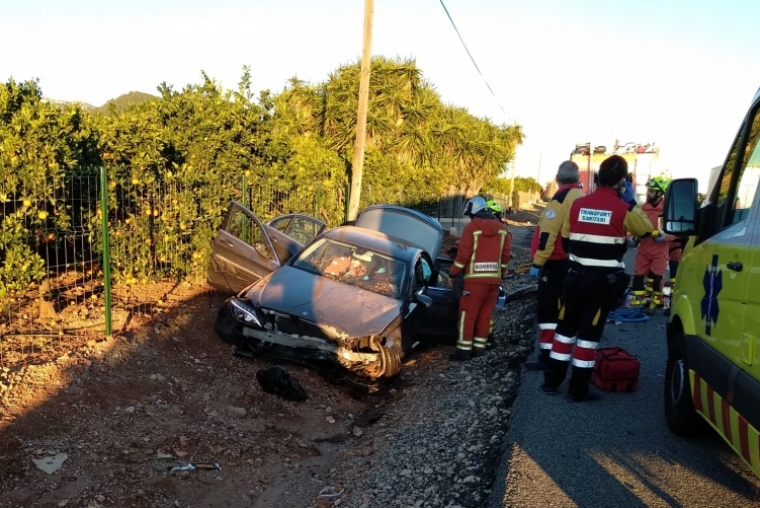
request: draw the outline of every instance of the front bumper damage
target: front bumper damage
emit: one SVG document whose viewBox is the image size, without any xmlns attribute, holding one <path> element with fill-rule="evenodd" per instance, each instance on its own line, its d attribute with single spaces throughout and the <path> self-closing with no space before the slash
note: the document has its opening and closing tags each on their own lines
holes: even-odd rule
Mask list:
<svg viewBox="0 0 760 508">
<path fill-rule="evenodd" d="M 288 356 L 301 361 L 333 362 L 361 377 L 373 380 L 395 376 L 400 371 L 401 357 L 401 344 L 399 338 L 374 335 L 367 337 L 350 337 L 344 332 L 332 326 L 316 323 L 308 323 L 308 328 L 316 332 L 312 335 L 287 332 L 281 329 L 280 323 L 292 324 L 296 317 L 267 310 L 256 309 L 248 300 L 240 298 L 230 298 L 227 303 L 230 310 L 230 316 L 242 326 L 242 335 L 253 349 L 265 352 L 277 346 L 294 350 Z"/>
</svg>

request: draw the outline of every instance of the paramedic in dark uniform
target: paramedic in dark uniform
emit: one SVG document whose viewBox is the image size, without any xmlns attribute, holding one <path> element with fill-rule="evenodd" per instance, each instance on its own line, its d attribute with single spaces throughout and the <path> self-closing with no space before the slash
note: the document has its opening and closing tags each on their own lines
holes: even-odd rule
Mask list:
<svg viewBox="0 0 760 508">
<path fill-rule="evenodd" d="M 598 399 L 599 395 L 589 389 L 597 348 L 609 311 L 621 292 L 621 281 L 628 281 L 623 260 L 626 249 L 626 232 L 641 237 L 654 228 L 640 208 L 622 200 L 620 192 L 628 173 L 625 159 L 617 155 L 612 155 L 601 163 L 598 175 L 598 187 L 593 193 L 576 199 L 573 203 L 563 225 L 562 236 L 567 245 L 569 271 L 565 278 L 558 323 L 541 389 L 548 394 L 557 394 L 566 376 L 568 366 L 572 364 L 572 371 L 566 395 L 572 401 L 586 401 Z"/>
<path fill-rule="evenodd" d="M 533 260 L 529 275 L 538 280 L 536 314 L 539 330 L 539 355 L 537 361 L 525 363 L 527 370 L 544 370 L 548 362 L 556 328 L 563 283 L 568 267 L 567 254 L 562 246 L 561 235 L 564 221 L 573 202 L 584 195 L 580 187 L 578 165 L 571 161 L 564 161 L 559 166 L 556 177 L 559 188 L 541 215 L 531 243 L 531 255 Z"/>
</svg>

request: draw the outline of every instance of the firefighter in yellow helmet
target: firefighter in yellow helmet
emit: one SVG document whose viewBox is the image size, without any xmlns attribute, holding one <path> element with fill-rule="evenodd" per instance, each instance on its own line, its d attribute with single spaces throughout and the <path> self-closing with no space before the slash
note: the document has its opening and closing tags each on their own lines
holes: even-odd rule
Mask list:
<svg viewBox="0 0 760 508">
<path fill-rule="evenodd" d="M 634 306 L 646 306 L 648 299 L 650 309 L 663 308 L 663 294 L 662 290 L 663 280 L 669 257 L 669 241 L 676 239 L 672 236 L 663 234 L 657 226 L 663 211 L 664 202 L 663 198 L 669 182 L 667 179 L 658 176 L 650 180 L 647 184 L 647 201 L 641 208 L 655 228 L 642 237 L 638 247 L 634 267 L 634 274 L 630 304 Z"/>
<path fill-rule="evenodd" d="M 500 204 L 494 200 L 488 200 L 486 203 L 486 207 L 489 212 L 493 215 L 500 221 L 502 221 L 503 210 Z"/>
<path fill-rule="evenodd" d="M 497 302 L 501 280 L 507 269 L 511 248 L 511 240 L 505 227 L 487 210 L 486 201 L 481 197 L 474 197 L 467 202 L 464 213 L 471 220 L 463 229 L 455 259 L 450 271 L 451 276 L 457 276 L 460 272 L 464 274 L 464 289 L 459 301 L 459 315 L 457 348 L 450 358 L 455 361 L 465 361 L 485 351 L 492 317 Z"/>
</svg>

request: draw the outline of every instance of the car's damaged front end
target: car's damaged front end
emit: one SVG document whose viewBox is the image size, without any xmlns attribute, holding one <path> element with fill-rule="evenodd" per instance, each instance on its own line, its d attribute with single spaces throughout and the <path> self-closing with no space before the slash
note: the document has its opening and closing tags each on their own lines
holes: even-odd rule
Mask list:
<svg viewBox="0 0 760 508">
<path fill-rule="evenodd" d="M 359 377 L 373 380 L 395 376 L 399 371 L 403 352 L 399 329 L 401 325 L 400 302 L 373 294 L 340 295 L 340 288 L 331 288 L 326 292 L 330 298 L 316 298 L 317 308 L 315 312 L 295 309 L 277 309 L 277 301 L 264 305 L 260 300 L 269 281 L 265 280 L 255 286 L 245 295 L 228 298 L 218 320 L 231 319 L 233 323 L 217 324 L 217 328 L 222 328 L 235 337 L 230 339 L 253 354 L 260 353 L 306 363 L 321 364 L 329 363 L 336 364 Z M 339 328 L 331 322 L 346 322 L 350 325 Z M 320 320 L 310 319 L 316 315 L 320 316 Z M 380 306 L 375 300 L 384 300 Z M 378 309 L 382 309 L 382 313 L 378 316 Z M 363 324 L 358 326 L 349 323 Z"/>
</svg>

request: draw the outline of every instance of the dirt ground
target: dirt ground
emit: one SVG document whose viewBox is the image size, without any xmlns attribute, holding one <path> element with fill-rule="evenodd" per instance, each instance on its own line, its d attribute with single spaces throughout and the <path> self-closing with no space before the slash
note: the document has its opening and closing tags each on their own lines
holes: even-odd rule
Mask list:
<svg viewBox="0 0 760 508">
<path fill-rule="evenodd" d="M 377 451 L 356 439 L 387 404 L 394 404 L 393 390 L 357 399 L 315 371 L 302 366 L 285 366 L 310 395 L 305 402 L 290 402 L 263 392 L 255 379 L 255 371 L 277 363 L 233 356 L 233 348 L 216 337 L 211 325 L 225 296 L 202 285 L 181 285 L 173 288 L 165 304 L 142 314 L 132 314 L 119 333 L 109 339 L 97 339 L 57 349 L 61 354 L 53 358 L 43 353 L 13 367 L 0 367 L 0 507 L 150 507 L 201 506 L 205 507 L 274 506 L 283 494 L 293 502 L 287 506 L 338 506 L 341 501 L 317 496 L 342 489 L 326 482 L 348 457 L 372 455 Z M 424 370 L 431 360 L 440 358 L 444 350 L 434 348 L 418 354 L 403 369 Z M 66 460 L 52 475 L 40 470 L 33 461 L 51 457 Z M 508 217 L 508 223 L 524 225 L 536 222 L 538 211 L 528 210 Z M 190 463 L 218 464 L 222 469 L 171 471 L 173 467 Z"/>
</svg>

